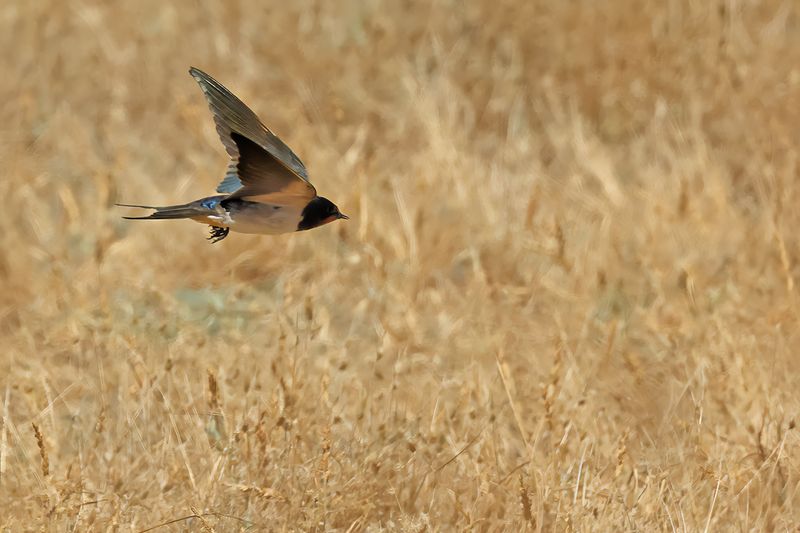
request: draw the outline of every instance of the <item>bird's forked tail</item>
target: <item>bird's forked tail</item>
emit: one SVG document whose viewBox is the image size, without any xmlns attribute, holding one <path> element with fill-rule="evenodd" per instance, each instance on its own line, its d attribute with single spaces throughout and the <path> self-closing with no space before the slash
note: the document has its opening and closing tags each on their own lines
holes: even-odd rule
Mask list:
<svg viewBox="0 0 800 533">
<path fill-rule="evenodd" d="M 209 214 L 209 209 L 201 205 L 197 202 L 191 202 L 193 203 L 161 207 L 132 204 L 114 204 L 123 207 L 129 207 L 151 209 L 155 210 L 155 212 L 147 216 L 134 217 L 130 216 L 125 216 L 121 218 L 132 220 L 147 220 L 192 218 L 204 216 Z"/>
</svg>

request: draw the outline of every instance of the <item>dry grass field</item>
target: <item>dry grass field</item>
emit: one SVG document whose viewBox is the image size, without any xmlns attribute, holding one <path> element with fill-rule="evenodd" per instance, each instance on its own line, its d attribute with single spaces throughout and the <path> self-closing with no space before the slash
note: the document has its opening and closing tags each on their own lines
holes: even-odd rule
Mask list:
<svg viewBox="0 0 800 533">
<path fill-rule="evenodd" d="M 797 283 L 800 278 L 800 4 L 777 0 L 522 1 L 518 0 L 214 2 L 5 0 L 0 6 L 0 148 L 2 211 L 0 246 L 0 531 L 796 531 L 800 523 L 800 306 Z M 320 194 L 332 198 L 351 219 L 303 233 L 274 237 L 233 234 L 217 245 L 206 243 L 207 228 L 189 221 L 133 222 L 113 202 L 172 204 L 211 194 L 228 162 L 201 91 L 186 71 L 192 65 L 205 69 L 243 98 L 303 159 Z"/>
</svg>

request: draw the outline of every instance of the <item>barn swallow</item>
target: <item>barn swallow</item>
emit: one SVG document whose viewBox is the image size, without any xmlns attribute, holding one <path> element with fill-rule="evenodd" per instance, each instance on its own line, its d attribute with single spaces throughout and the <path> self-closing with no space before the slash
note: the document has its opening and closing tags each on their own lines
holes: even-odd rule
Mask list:
<svg viewBox="0 0 800 533">
<path fill-rule="evenodd" d="M 341 219 L 348 219 L 332 201 L 318 195 L 301 160 L 274 134 L 259 120 L 255 113 L 225 87 L 203 71 L 193 67 L 188 71 L 199 84 L 209 104 L 219 136 L 230 158 L 226 174 L 215 190 L 219 194 L 184 204 L 160 207 L 129 204 L 116 204 L 120 206 L 155 209 L 149 216 L 123 218 L 136 220 L 189 219 L 209 225 L 211 229 L 210 241 L 214 243 L 224 239 L 230 231 L 253 234 L 278 234 L 311 229 Z"/>
</svg>

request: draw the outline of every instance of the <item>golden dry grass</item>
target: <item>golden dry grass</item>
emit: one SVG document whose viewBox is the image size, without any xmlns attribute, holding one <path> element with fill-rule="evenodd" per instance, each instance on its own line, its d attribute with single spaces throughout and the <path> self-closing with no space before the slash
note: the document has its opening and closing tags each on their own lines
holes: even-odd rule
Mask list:
<svg viewBox="0 0 800 533">
<path fill-rule="evenodd" d="M 800 525 L 797 416 L 800 386 L 797 288 L 800 203 L 797 181 L 800 132 L 800 7 L 780 0 L 566 2 L 494 0 L 419 2 L 212 2 L 10 0 L 0 5 L 0 43 L 4 52 L 0 113 L 3 213 L 0 307 L 0 525 L 8 531 L 328 531 L 789 531 Z M 227 163 L 201 92 L 186 71 L 191 64 L 203 68 L 234 90 L 302 156 L 320 193 L 333 199 L 352 220 L 280 238 L 233 235 L 218 245 L 206 244 L 206 228 L 190 222 L 137 223 L 122 220 L 114 201 L 167 203 L 210 194 Z"/>
</svg>

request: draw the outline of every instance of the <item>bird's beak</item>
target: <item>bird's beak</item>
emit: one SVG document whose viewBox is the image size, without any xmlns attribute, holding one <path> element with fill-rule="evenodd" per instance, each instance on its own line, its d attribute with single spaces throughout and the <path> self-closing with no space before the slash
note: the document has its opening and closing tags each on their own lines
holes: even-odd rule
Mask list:
<svg viewBox="0 0 800 533">
<path fill-rule="evenodd" d="M 348 220 L 350 217 L 342 213 L 338 213 L 338 219 L 343 219 Z"/>
</svg>

